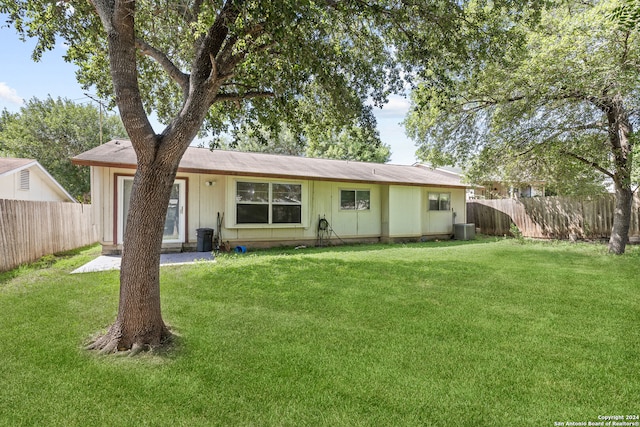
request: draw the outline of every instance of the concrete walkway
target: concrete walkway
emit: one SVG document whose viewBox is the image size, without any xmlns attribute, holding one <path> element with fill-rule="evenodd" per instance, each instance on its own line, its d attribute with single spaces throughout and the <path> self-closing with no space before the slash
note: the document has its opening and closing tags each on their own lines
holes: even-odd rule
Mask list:
<svg viewBox="0 0 640 427">
<path fill-rule="evenodd" d="M 161 254 L 160 265 L 171 265 L 192 264 L 198 262 L 212 262 L 216 260 L 212 252 L 184 252 L 180 253 L 175 253 Z M 92 272 L 114 270 L 119 270 L 120 268 L 121 256 L 115 256 L 101 255 L 101 256 L 71 272 L 71 274 Z"/>
</svg>

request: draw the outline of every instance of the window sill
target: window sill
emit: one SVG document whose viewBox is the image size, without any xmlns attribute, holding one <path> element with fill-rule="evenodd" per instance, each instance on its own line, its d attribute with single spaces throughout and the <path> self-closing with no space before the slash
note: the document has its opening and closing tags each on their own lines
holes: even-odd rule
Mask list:
<svg viewBox="0 0 640 427">
<path fill-rule="evenodd" d="M 233 225 L 226 226 L 227 229 L 305 229 L 309 227 L 304 224 L 235 224 Z"/>
</svg>

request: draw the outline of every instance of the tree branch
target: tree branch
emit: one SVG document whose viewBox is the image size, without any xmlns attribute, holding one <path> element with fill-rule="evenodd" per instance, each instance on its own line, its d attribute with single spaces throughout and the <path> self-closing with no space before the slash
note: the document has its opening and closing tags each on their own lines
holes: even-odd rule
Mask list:
<svg viewBox="0 0 640 427">
<path fill-rule="evenodd" d="M 459 104 L 462 111 L 469 112 L 477 112 L 487 108 L 499 105 L 499 104 L 510 103 L 523 100 L 526 98 L 524 95 L 518 95 L 507 98 L 503 100 L 498 100 L 492 97 L 484 98 L 479 98 L 475 99 L 465 98 L 461 104 Z"/>
<path fill-rule="evenodd" d="M 189 75 L 183 72 L 162 52 L 149 44 L 140 38 L 136 38 L 135 42 L 136 44 L 136 48 L 140 50 L 143 54 L 152 58 L 162 67 L 172 80 L 174 80 L 181 88 L 186 96 L 188 92 L 189 86 Z"/>
<path fill-rule="evenodd" d="M 199 41 L 197 50 L 192 67 L 191 79 L 196 79 L 192 83 L 192 87 L 205 86 L 215 91 L 217 77 L 219 72 L 224 72 L 220 68 L 220 63 L 212 60 L 212 58 L 216 58 L 225 45 L 226 45 L 237 36 L 229 35 L 229 24 L 235 20 L 241 12 L 234 1 L 226 1 L 217 15 L 215 20 L 206 33 Z M 216 93 L 211 93 L 212 97 Z"/>
<path fill-rule="evenodd" d="M 187 21 L 187 22 L 192 23 L 196 21 L 197 21 L 199 13 L 201 7 L 204 2 L 204 0 L 196 0 L 190 9 L 188 7 L 185 3 L 184 8 L 184 15 Z"/>
<path fill-rule="evenodd" d="M 217 95 L 212 103 L 232 101 L 237 101 L 256 98 L 271 98 L 275 96 L 275 93 L 267 91 L 260 92 L 258 91 L 250 91 L 243 94 L 237 93 L 222 93 Z"/>
<path fill-rule="evenodd" d="M 244 59 L 254 44 L 257 38 L 264 34 L 265 28 L 264 23 L 258 23 L 252 27 L 242 35 L 229 37 L 220 51 L 215 57 L 216 63 L 221 65 L 222 70 L 221 75 L 231 74 L 233 69 Z M 247 42 L 247 47 L 243 49 L 239 52 L 234 54 L 233 52 L 239 40 L 241 39 Z M 271 46 L 273 42 L 268 42 L 258 47 L 258 51 L 264 48 L 264 45 Z"/>
<path fill-rule="evenodd" d="M 589 160 L 583 157 L 571 152 L 564 150 L 559 151 L 564 155 L 566 155 L 594 168 L 597 170 L 613 179 L 614 178 L 614 174 L 602 167 L 597 163 Z"/>
<path fill-rule="evenodd" d="M 124 125 L 138 156 L 138 163 L 142 164 L 152 161 L 150 157 L 142 158 L 147 151 L 137 149 L 145 145 L 152 145 L 156 143 L 155 133 L 149 121 L 144 108 L 137 78 L 135 36 L 135 3 L 131 1 L 92 0 L 92 3 L 100 18 L 107 35 L 110 69 L 117 105 Z"/>
<path fill-rule="evenodd" d="M 231 0 L 226 0 L 218 12 L 216 18 L 205 34 L 201 35 L 194 43 L 195 50 L 190 71 L 188 87 L 185 97 L 185 101 L 179 113 L 163 132 L 162 136 L 173 141 L 167 145 L 166 150 L 183 150 L 187 148 L 188 144 L 196 134 L 216 96 L 222 82 L 218 74 L 221 70 L 219 65 L 213 59 L 220 51 L 229 37 L 229 27 L 237 18 L 241 12 L 239 2 Z"/>
</svg>

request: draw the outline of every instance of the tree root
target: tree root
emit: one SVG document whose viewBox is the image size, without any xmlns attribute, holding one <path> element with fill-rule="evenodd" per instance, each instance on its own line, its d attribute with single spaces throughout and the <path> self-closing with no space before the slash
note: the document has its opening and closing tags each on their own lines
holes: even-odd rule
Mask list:
<svg viewBox="0 0 640 427">
<path fill-rule="evenodd" d="M 101 355 L 105 354 L 109 354 L 117 352 L 121 337 L 121 334 L 114 333 L 114 324 L 109 330 L 106 334 L 99 336 L 91 342 L 85 347 L 85 350 L 93 351 L 97 351 Z"/>
<path fill-rule="evenodd" d="M 157 343 L 151 343 L 140 340 L 131 341 L 123 339 L 123 335 L 120 328 L 117 323 L 110 327 L 107 333 L 98 336 L 90 341 L 84 348 L 88 351 L 95 351 L 100 355 L 107 355 L 112 354 L 132 357 L 144 352 L 153 351 L 170 345 L 172 341 L 172 334 L 169 329 L 165 326 Z"/>
</svg>

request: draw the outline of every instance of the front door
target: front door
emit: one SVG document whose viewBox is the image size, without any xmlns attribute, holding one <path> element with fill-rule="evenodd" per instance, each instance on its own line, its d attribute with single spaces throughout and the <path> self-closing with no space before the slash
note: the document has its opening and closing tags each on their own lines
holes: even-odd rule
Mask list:
<svg viewBox="0 0 640 427">
<path fill-rule="evenodd" d="M 176 179 L 173 186 L 166 215 L 163 238 L 163 242 L 170 243 L 180 243 L 184 242 L 185 236 L 185 198 L 186 181 L 183 179 Z M 118 243 L 124 242 L 124 231 L 126 226 L 129 203 L 133 181 L 133 177 L 121 176 L 118 179 L 118 194 L 119 198 L 118 202 Z"/>
</svg>

